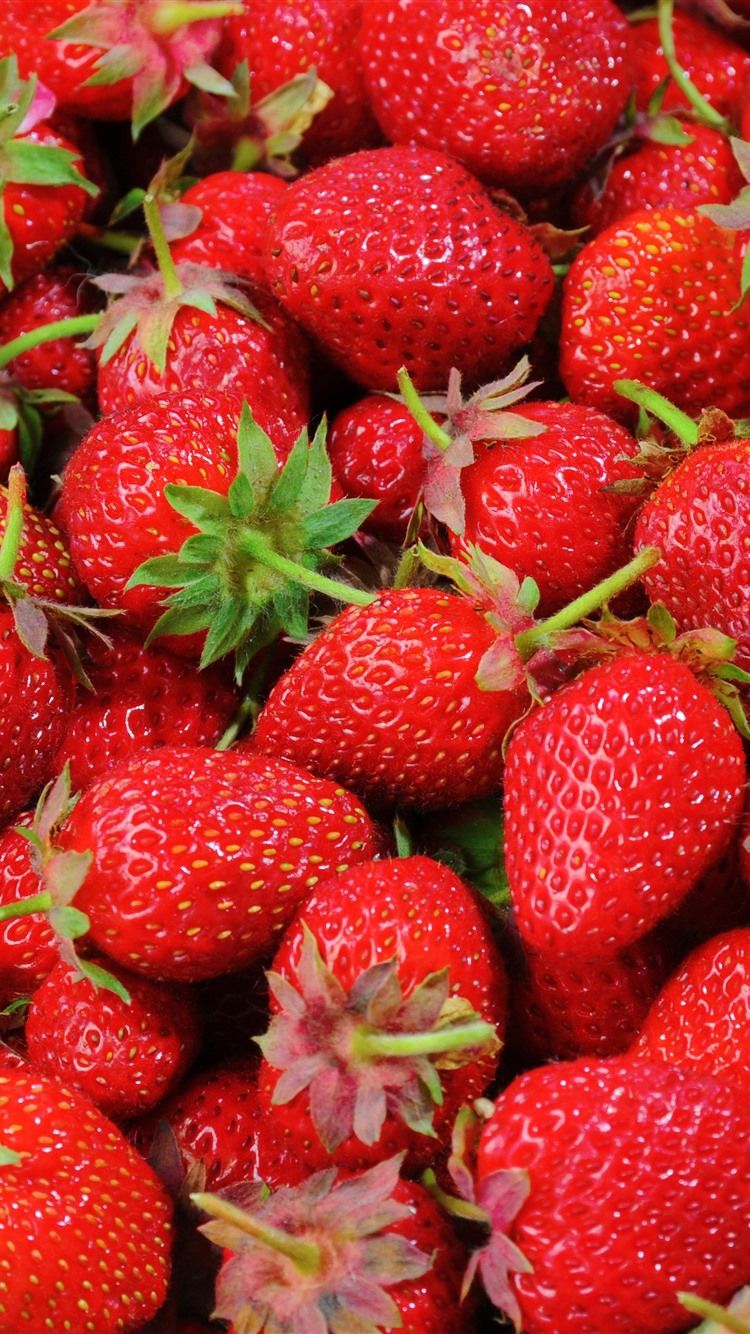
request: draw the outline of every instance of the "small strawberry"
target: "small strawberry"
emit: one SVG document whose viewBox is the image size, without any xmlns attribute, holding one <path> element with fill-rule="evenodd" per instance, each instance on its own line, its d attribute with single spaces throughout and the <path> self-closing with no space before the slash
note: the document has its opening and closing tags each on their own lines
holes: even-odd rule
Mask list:
<svg viewBox="0 0 750 1334">
<path fill-rule="evenodd" d="M 342 789 L 281 760 L 204 748 L 163 748 L 136 758 L 95 783 L 82 795 L 59 837 L 64 849 L 93 855 L 90 868 L 75 898 L 75 908 L 90 918 L 90 939 L 99 949 L 123 965 L 157 979 L 197 980 L 240 969 L 267 956 L 301 900 L 320 880 L 380 853 L 383 837 L 356 799 Z"/>
<path fill-rule="evenodd" d="M 2 729 L 0 733 L 0 826 L 10 821 L 53 775 L 55 757 L 63 740 L 74 697 L 74 680 L 59 652 L 51 651 L 48 657 L 40 656 L 41 649 L 30 650 L 19 636 L 13 611 L 0 602 L 0 696 L 2 700 Z"/>
<path fill-rule="evenodd" d="M 698 16 L 685 13 L 679 10 L 671 20 L 676 59 L 693 84 L 717 112 L 731 117 L 738 114 L 744 89 L 750 77 L 750 56 L 738 42 Z M 650 18 L 632 25 L 636 104 L 644 110 L 659 86 L 670 74 L 660 37 L 658 20 Z M 691 106 L 691 101 L 672 79 L 667 86 L 664 103 L 667 109 Z"/>
<path fill-rule="evenodd" d="M 33 598 L 54 604 L 79 604 L 84 600 L 85 592 L 73 569 L 71 559 L 61 531 L 48 516 L 30 504 L 24 497 L 22 504 L 22 527 L 12 575 L 13 582 L 25 589 Z M 9 488 L 0 487 L 0 534 L 7 531 L 11 494 Z"/>
<path fill-rule="evenodd" d="M 201 217 L 195 229 L 188 235 L 175 241 L 170 248 L 175 265 L 191 263 L 225 271 L 247 280 L 257 287 L 267 288 L 269 284 L 264 259 L 265 234 L 274 206 L 286 188 L 285 183 L 277 177 L 259 172 L 222 171 L 207 176 L 191 185 L 181 197 L 180 204 L 201 210 Z"/>
<path fill-rule="evenodd" d="M 363 530 L 377 535 L 385 540 L 399 543 L 403 541 L 423 486 L 425 470 L 422 430 L 406 406 L 388 395 L 372 394 L 343 409 L 332 422 L 328 436 L 329 453 L 334 473 L 348 496 L 377 499 L 377 507 L 363 524 Z"/>
<path fill-rule="evenodd" d="M 476 382 L 498 375 L 513 352 L 531 338 L 552 294 L 550 262 L 529 231 L 507 213 L 498 210 L 475 178 L 442 154 L 425 149 L 396 147 L 363 152 L 333 161 L 292 183 L 278 201 L 267 240 L 267 263 L 273 291 L 291 315 L 316 338 L 325 352 L 353 378 L 371 389 L 394 389 L 398 369 L 405 363 L 418 388 L 443 390 L 452 365 Z"/>
<path fill-rule="evenodd" d="M 94 310 L 96 303 L 84 275 L 67 266 L 60 265 L 46 270 L 25 280 L 0 305 L 0 343 L 6 344 L 40 326 L 90 313 Z M 96 364 L 94 354 L 79 341 L 63 337 L 22 353 L 7 364 L 8 371 L 28 390 L 62 390 L 91 405 L 96 403 Z"/>
<path fill-rule="evenodd" d="M 5 827 L 0 833 L 0 1009 L 19 997 L 28 997 L 44 980 L 59 959 L 59 942 L 43 911 L 16 916 L 12 914 L 17 903 L 43 892 L 44 886 L 31 861 L 27 839 L 15 827 Z M 18 822 L 27 828 L 32 824 L 32 815 L 25 815 Z"/>
<path fill-rule="evenodd" d="M 523 5 L 490 6 L 483 0 L 417 0 L 405 5 L 397 0 L 367 0 L 363 7 L 362 44 L 367 85 L 373 108 L 384 132 L 394 143 L 415 143 L 450 154 L 483 179 L 518 194 L 537 193 L 539 182 L 552 189 L 575 177 L 608 138 L 626 102 L 632 75 L 628 24 L 611 0 L 529 0 Z"/>
<path fill-rule="evenodd" d="M 177 1085 L 196 1056 L 201 1039 L 196 1001 L 185 991 L 129 974 L 120 967 L 107 965 L 119 988 L 100 988 L 61 959 L 33 995 L 26 1021 L 25 1033 L 29 1060 L 40 1072 L 80 1089 L 106 1115 L 118 1120 L 140 1115 L 158 1105 Z"/>
<path fill-rule="evenodd" d="M 0 1170 L 0 1297 L 3 1328 L 43 1334 L 56 1325 L 81 1334 L 97 1334 L 105 1329 L 121 1334 L 136 1334 L 165 1301 L 170 1268 L 171 1206 L 156 1177 L 118 1131 L 84 1096 L 38 1074 L 12 1068 L 0 1071 L 0 1098 L 3 1106 L 2 1163 Z"/>
</svg>

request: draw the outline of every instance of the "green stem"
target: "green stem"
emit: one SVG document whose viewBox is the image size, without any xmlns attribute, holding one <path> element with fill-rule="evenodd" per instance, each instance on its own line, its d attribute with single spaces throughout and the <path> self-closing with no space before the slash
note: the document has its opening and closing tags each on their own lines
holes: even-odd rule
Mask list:
<svg viewBox="0 0 750 1334">
<path fill-rule="evenodd" d="M 24 503 L 26 496 L 26 482 L 25 473 L 20 464 L 14 464 L 8 477 L 6 525 L 0 548 L 0 582 L 8 582 L 12 580 L 23 534 L 24 520 Z"/>
<path fill-rule="evenodd" d="M 248 1213 L 212 1193 L 193 1193 L 191 1198 L 198 1208 L 218 1219 L 227 1223 L 291 1260 L 303 1274 L 314 1277 L 322 1270 L 323 1258 L 321 1248 L 314 1243 L 293 1237 L 269 1224 L 261 1222 Z"/>
<path fill-rule="evenodd" d="M 723 132 L 729 132 L 729 123 L 716 110 L 699 91 L 678 62 L 675 45 L 673 27 L 674 0 L 658 0 L 658 23 L 661 46 L 672 78 L 677 87 L 681 90 L 691 106 L 698 114 L 704 123 Z"/>
<path fill-rule="evenodd" d="M 490 1227 L 491 1223 L 489 1214 L 479 1206 L 457 1196 L 450 1195 L 441 1188 L 432 1169 L 428 1169 L 422 1175 L 421 1182 L 424 1187 L 446 1213 L 451 1216 Z"/>
<path fill-rule="evenodd" d="M 717 1322 L 721 1328 L 730 1331 L 734 1334 L 750 1334 L 750 1326 L 744 1321 L 730 1312 L 714 1303 L 688 1293 L 680 1292 L 678 1296 L 680 1302 L 689 1312 Z"/>
<path fill-rule="evenodd" d="M 548 636 L 576 625 L 582 619 L 598 609 L 628 587 L 661 559 L 661 551 L 653 547 L 645 547 L 626 565 L 550 617 L 516 636 L 515 645 L 522 657 L 527 660 Z"/>
<path fill-rule="evenodd" d="M 402 589 L 410 586 L 421 564 L 418 547 L 414 544 L 406 547 L 401 556 L 391 586 L 395 589 Z"/>
<path fill-rule="evenodd" d="M 376 595 L 346 585 L 305 567 L 275 551 L 257 535 L 248 533 L 242 540 L 243 551 L 252 558 L 283 575 L 296 584 L 343 602 L 362 607 L 368 606 L 376 600 Z M 248 578 L 253 579 L 251 573 Z"/>
<path fill-rule="evenodd" d="M 263 159 L 265 152 L 264 147 L 259 145 L 257 141 L 245 135 L 238 142 L 234 150 L 231 165 L 231 170 L 244 173 L 248 173 L 256 169 Z"/>
<path fill-rule="evenodd" d="M 46 913 L 54 907 L 51 894 L 46 890 L 32 896 L 0 906 L 0 922 L 12 920 L 39 912 Z"/>
<path fill-rule="evenodd" d="M 424 1033 L 384 1033 L 375 1031 L 355 1030 L 352 1043 L 354 1058 L 380 1057 L 395 1058 L 422 1055 L 433 1055 L 454 1050 L 482 1046 L 494 1040 L 497 1033 L 492 1025 L 480 1020 L 445 1028 L 438 1028 Z"/>
<path fill-rule="evenodd" d="M 638 381 L 626 379 L 614 381 L 613 386 L 616 392 L 646 411 L 659 420 L 671 430 L 686 447 L 693 448 L 699 443 L 699 432 L 697 423 L 658 392 Z"/>
<path fill-rule="evenodd" d="M 71 317 L 40 326 L 20 335 L 8 343 L 0 347 L 0 368 L 5 367 L 16 357 L 29 350 L 63 337 L 71 337 L 92 332 L 97 328 L 102 316 L 98 314 Z"/>
<path fill-rule="evenodd" d="M 427 410 L 418 393 L 405 367 L 401 367 L 397 376 L 398 386 L 405 403 L 418 426 L 422 429 L 423 433 L 441 450 L 447 449 L 452 444 L 452 437 L 442 429 Z"/>
<path fill-rule="evenodd" d="M 244 11 L 243 5 L 231 0 L 160 0 L 149 17 L 149 27 L 153 33 L 164 36 L 168 36 L 185 26 L 200 21 L 242 15 Z"/>
<path fill-rule="evenodd" d="M 155 252 L 158 267 L 163 280 L 165 296 L 170 300 L 179 297 L 184 290 L 173 259 L 164 229 L 157 199 L 152 195 L 147 193 L 143 201 L 143 207 L 150 238 Z"/>
<path fill-rule="evenodd" d="M 121 232 L 99 227 L 86 223 L 81 223 L 76 234 L 76 239 L 96 245 L 114 252 L 130 255 L 144 238 L 135 234 Z"/>
</svg>

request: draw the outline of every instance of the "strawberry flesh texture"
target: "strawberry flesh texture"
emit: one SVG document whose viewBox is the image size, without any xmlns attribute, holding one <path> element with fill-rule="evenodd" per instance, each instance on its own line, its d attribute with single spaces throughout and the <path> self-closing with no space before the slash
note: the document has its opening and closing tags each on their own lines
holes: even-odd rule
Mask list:
<svg viewBox="0 0 750 1334">
<path fill-rule="evenodd" d="M 710 865 L 719 858 L 731 842 L 740 818 L 745 777 L 744 748 L 728 714 L 684 664 L 666 654 L 632 653 L 586 671 L 517 728 L 508 751 L 505 785 L 507 872 L 520 935 L 531 948 L 583 958 L 607 957 L 635 942 L 673 910 Z"/>
<path fill-rule="evenodd" d="M 539 1068 L 518 1078 L 500 1098 L 481 1136 L 478 1160 L 479 1181 L 502 1169 L 526 1169 L 530 1176 L 531 1193 L 512 1224 L 511 1235 L 533 1267 L 533 1273 L 513 1276 L 511 1282 L 520 1303 L 525 1334 L 594 1334 L 616 1329 L 624 1334 L 672 1334 L 692 1328 L 696 1320 L 678 1303 L 677 1292 L 690 1291 L 723 1304 L 750 1276 L 750 1236 L 745 1222 L 750 1201 L 750 1114 L 746 1099 L 729 1085 L 642 1060 L 600 1062 L 584 1060 Z"/>
<path fill-rule="evenodd" d="M 425 471 L 423 433 L 406 406 L 384 395 L 370 395 L 341 411 L 332 423 L 328 437 L 329 454 L 335 474 L 348 496 L 377 499 L 378 506 L 363 524 L 363 530 L 398 544 L 404 540 L 409 522 L 421 492 Z"/>
<path fill-rule="evenodd" d="M 442 154 L 425 149 L 393 147 L 359 153 L 326 164 L 290 185 L 278 202 L 267 240 L 267 261 L 273 292 L 346 373 L 370 389 L 395 389 L 397 370 L 405 363 L 418 389 L 444 390 L 452 366 L 479 384 L 503 370 L 509 357 L 532 336 L 553 292 L 550 262 L 527 228 L 495 207 L 475 177 Z"/>
<path fill-rule="evenodd" d="M 105 953 L 130 968 L 153 977 L 179 981 L 194 981 L 241 969 L 267 956 L 301 900 L 319 880 L 381 852 L 382 836 L 354 796 L 279 759 L 194 748 L 164 748 L 133 760 L 92 785 L 81 797 L 59 839 L 64 848 L 93 852 L 93 862 L 74 905 L 90 916 L 92 941 Z"/>
<path fill-rule="evenodd" d="M 303 651 L 273 689 L 258 718 L 252 745 L 263 753 L 281 755 L 326 776 L 337 778 L 378 806 L 401 803 L 423 808 L 441 808 L 497 790 L 503 769 L 502 740 L 525 706 L 523 691 L 481 691 L 475 679 L 481 659 L 496 635 L 469 600 L 431 588 L 384 591 L 368 608 L 351 608 L 337 616 L 317 639 Z"/>
<path fill-rule="evenodd" d="M 85 276 L 68 267 L 60 266 L 30 277 L 10 294 L 0 306 L 0 343 L 9 343 L 18 336 L 46 324 L 90 313 L 96 308 L 93 295 L 85 284 Z M 63 338 L 39 346 L 23 353 L 8 364 L 9 371 L 27 390 L 57 389 L 74 395 L 89 405 L 96 405 L 96 362 L 93 352 L 85 348 L 79 339 Z"/>
<path fill-rule="evenodd" d="M 750 74 L 750 55 L 726 33 L 696 16 L 677 10 L 673 18 L 673 30 L 678 63 L 688 75 L 699 91 L 719 113 L 732 117 L 737 115 Z M 649 102 L 661 83 L 668 77 L 669 71 L 660 43 L 657 20 L 651 19 L 632 25 L 636 102 L 639 110 L 646 111 Z M 689 105 L 683 93 L 670 78 L 662 105 L 666 109 L 684 108 Z"/>
<path fill-rule="evenodd" d="M 191 185 L 180 198 L 182 204 L 200 208 L 203 215 L 196 229 L 189 236 L 176 240 L 170 247 L 174 263 L 189 262 L 235 274 L 257 286 L 268 288 L 268 279 L 263 255 L 266 231 L 274 206 L 287 186 L 278 178 L 259 172 L 247 174 L 235 171 L 215 172 Z"/>
</svg>

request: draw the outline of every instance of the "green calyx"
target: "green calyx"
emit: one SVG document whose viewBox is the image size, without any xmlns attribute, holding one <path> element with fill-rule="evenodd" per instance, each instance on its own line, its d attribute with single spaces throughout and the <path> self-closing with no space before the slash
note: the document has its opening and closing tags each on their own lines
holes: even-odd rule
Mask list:
<svg viewBox="0 0 750 1334">
<path fill-rule="evenodd" d="M 657 0 L 657 13 L 660 41 L 664 55 L 671 77 L 701 121 L 708 126 L 727 132 L 729 128 L 727 121 L 698 90 L 678 61 L 675 45 L 673 26 L 674 0 Z"/>
<path fill-rule="evenodd" d="M 375 507 L 373 501 L 348 499 L 329 504 L 332 473 L 325 445 L 325 424 L 321 424 L 311 443 L 304 430 L 281 471 L 271 442 L 244 404 L 238 434 L 238 471 L 226 497 L 196 486 L 167 485 L 164 494 L 170 505 L 198 529 L 175 555 L 158 556 L 143 563 L 129 580 L 128 588 L 145 585 L 175 589 L 165 601 L 166 609 L 148 638 L 207 632 L 201 660 L 202 667 L 234 652 L 238 681 L 255 653 L 281 633 L 300 640 L 307 635 L 310 592 L 314 592 L 357 605 L 369 605 L 374 596 L 333 580 L 320 571 L 334 559 L 329 548 L 351 536 Z"/>
<path fill-rule="evenodd" d="M 703 1323 L 696 1328 L 696 1334 L 750 1334 L 750 1288 L 745 1288 L 738 1293 L 727 1309 L 690 1293 L 682 1292 L 677 1295 L 681 1304 L 688 1312 L 703 1317 Z"/>
</svg>

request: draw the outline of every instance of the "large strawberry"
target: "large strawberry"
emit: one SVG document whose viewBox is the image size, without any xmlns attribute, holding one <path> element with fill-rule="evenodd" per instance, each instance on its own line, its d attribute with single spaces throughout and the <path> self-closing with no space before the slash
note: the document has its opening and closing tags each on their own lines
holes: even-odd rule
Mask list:
<svg viewBox="0 0 750 1334">
<path fill-rule="evenodd" d="M 329 163 L 291 184 L 278 201 L 266 246 L 273 291 L 333 359 L 355 379 L 372 389 L 394 389 L 398 368 L 405 363 L 419 388 L 443 389 L 453 365 L 477 383 L 500 372 L 513 352 L 531 338 L 553 292 L 551 266 L 540 245 L 523 225 L 494 205 L 475 177 L 442 154 L 425 149 L 395 147 L 354 154 Z"/>
<path fill-rule="evenodd" d="M 747 304 L 738 305 L 743 251 L 747 233 L 736 236 L 695 211 L 669 208 L 634 212 L 589 242 L 574 262 L 564 284 L 560 371 L 571 397 L 622 417 L 632 414 L 613 384 L 621 378 L 641 379 L 688 411 L 714 406 L 739 416 L 750 409 L 750 315 Z"/>
<path fill-rule="evenodd" d="M 685 663 L 665 652 L 630 652 L 588 669 L 518 727 L 508 749 L 505 779 L 507 873 L 520 933 L 530 947 L 588 958 L 615 953 L 641 937 L 673 909 L 732 841 L 741 813 L 745 773 L 743 746 L 729 715 Z"/>
<path fill-rule="evenodd" d="M 105 1329 L 122 1334 L 136 1334 L 165 1301 L 170 1268 L 171 1205 L 155 1175 L 110 1122 L 80 1094 L 51 1079 L 23 1070 L 5 1068 L 0 1074 L 0 1097 L 3 1113 L 0 1177 L 0 1326 L 3 1330 L 45 1334 L 52 1326 L 93 1334 Z"/>
<path fill-rule="evenodd" d="M 367 0 L 363 7 L 363 49 L 366 80 L 373 107 L 384 132 L 395 143 L 416 143 L 451 154 L 483 179 L 512 191 L 527 194 L 558 186 L 575 177 L 608 138 L 627 99 L 632 74 L 627 23 L 611 0 L 529 0 L 523 5 L 490 6 L 483 0 Z"/>
<path fill-rule="evenodd" d="M 744 1222 L 750 1202 L 750 1115 L 744 1095 L 712 1078 L 689 1075 L 656 1062 L 583 1060 L 539 1068 L 518 1078 L 498 1100 L 479 1140 L 477 1198 L 494 1224 L 492 1241 L 478 1261 L 491 1297 L 530 1334 L 597 1334 L 616 1329 L 626 1334 L 677 1334 L 695 1323 L 677 1300 L 683 1290 L 723 1303 L 750 1277 L 750 1236 Z"/>
<path fill-rule="evenodd" d="M 299 903 L 318 881 L 381 852 L 382 836 L 356 799 L 333 783 L 319 779 L 282 760 L 200 748 L 163 748 L 129 762 L 93 785 L 81 797 L 59 837 L 65 849 L 94 854 L 91 866 L 75 898 L 75 907 L 89 916 L 91 940 L 104 952 L 131 969 L 159 978 L 194 980 L 241 968 L 268 955 Z"/>
</svg>

